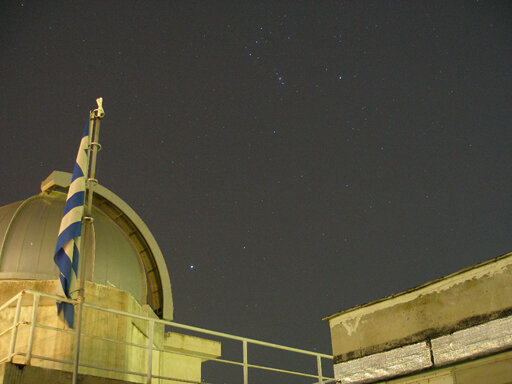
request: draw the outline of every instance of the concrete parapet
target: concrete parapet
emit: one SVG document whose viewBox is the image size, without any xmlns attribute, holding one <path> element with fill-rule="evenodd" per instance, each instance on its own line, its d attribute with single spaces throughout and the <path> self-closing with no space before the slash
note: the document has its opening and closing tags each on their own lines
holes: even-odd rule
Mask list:
<svg viewBox="0 0 512 384">
<path fill-rule="evenodd" d="M 512 363 L 510 351 L 512 344 L 512 252 L 401 293 L 337 313 L 327 318 L 330 326 L 334 360 L 335 378 L 344 383 L 374 383 L 388 380 L 406 383 L 437 383 L 441 384 L 456 383 L 508 383 L 512 381 L 497 381 L 496 377 L 511 377 L 505 372 L 512 372 Z M 416 380 L 418 372 L 429 372 L 424 374 L 425 380 Z M 473 360 L 483 359 L 486 363 L 467 363 Z M 496 358 L 484 360 L 492 355 Z M 469 377 L 465 382 L 461 377 Z"/>
<path fill-rule="evenodd" d="M 32 366 L 19 365 L 11 363 L 0 364 L 0 384 L 70 384 L 72 377 L 72 373 L 64 371 Z M 78 384 L 133 384 L 131 382 L 88 375 L 80 374 L 78 378 Z"/>
<path fill-rule="evenodd" d="M 424 340 L 431 339 L 493 320 L 512 315 L 512 253 L 472 267 L 412 289 L 380 300 L 346 310 L 328 317 L 330 327 L 334 359 L 335 363 L 351 360 Z"/>
<path fill-rule="evenodd" d="M 81 367 L 79 372 L 100 377 L 138 382 L 145 382 L 145 376 L 118 372 L 123 371 L 142 373 L 147 372 L 147 351 L 144 347 L 148 346 L 148 320 L 120 315 L 84 306 L 80 358 L 80 364 L 102 368 Z M 11 362 L 56 370 L 71 371 L 73 365 L 42 359 L 46 358 L 72 362 L 75 337 L 74 332 L 69 330 L 63 320 L 58 317 L 55 302 L 49 299 L 42 298 L 38 306 L 36 323 L 47 328 L 35 327 L 31 362 L 26 361 L 26 355 L 28 349 L 33 300 L 30 294 L 23 296 L 20 320 L 15 348 L 15 355 Z M 220 342 L 213 341 L 172 332 L 165 333 L 164 324 L 155 323 L 153 335 L 153 348 L 158 349 L 153 351 L 152 368 L 153 375 L 200 381 L 201 377 L 201 363 L 212 358 L 219 357 L 221 353 Z M 103 307 L 128 312 L 135 315 L 158 319 L 148 305 L 141 306 L 128 292 L 94 283 L 86 282 L 85 299 L 87 303 Z M 56 281 L 12 281 L 0 281 L 0 305 L 24 289 L 31 289 L 55 295 L 60 282 Z M 0 313 L 0 331 L 12 326 L 17 303 L 13 304 Z M 0 337 L 0 359 L 8 355 L 10 343 L 10 331 Z M 160 382 L 154 378 L 153 383 Z"/>
</svg>

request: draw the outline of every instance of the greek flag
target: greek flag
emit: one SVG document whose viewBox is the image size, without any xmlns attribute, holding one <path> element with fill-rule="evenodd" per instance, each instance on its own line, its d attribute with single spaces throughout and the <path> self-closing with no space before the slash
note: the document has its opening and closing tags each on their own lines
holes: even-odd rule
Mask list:
<svg viewBox="0 0 512 384">
<path fill-rule="evenodd" d="M 89 123 L 85 128 L 76 160 L 60 226 L 54 258 L 54 260 L 60 271 L 60 279 L 63 291 L 66 297 L 71 299 L 76 290 L 76 283 L 79 261 L 79 253 L 81 236 L 82 220 L 84 209 L 86 182 L 88 173 Z M 67 303 L 61 302 L 57 304 L 59 316 L 63 311 L 63 316 L 70 328 L 73 328 L 74 316 L 74 305 Z"/>
</svg>

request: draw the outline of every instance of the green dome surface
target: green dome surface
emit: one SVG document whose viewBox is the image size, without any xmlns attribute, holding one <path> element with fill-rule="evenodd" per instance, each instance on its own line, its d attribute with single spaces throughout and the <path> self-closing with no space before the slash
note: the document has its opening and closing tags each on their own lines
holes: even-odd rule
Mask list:
<svg viewBox="0 0 512 384">
<path fill-rule="evenodd" d="M 92 281 L 129 292 L 141 304 L 149 304 L 158 316 L 172 320 L 172 300 L 169 276 L 162 254 L 155 240 L 141 219 L 124 201 L 101 185 L 97 185 L 94 190 L 93 211 L 95 238 L 95 257 Z M 62 172 L 53 172 L 42 184 L 42 193 L 24 200 L 0 207 L 0 279 L 56 280 L 59 276 L 59 271 L 53 260 L 57 237 L 71 174 Z"/>
</svg>

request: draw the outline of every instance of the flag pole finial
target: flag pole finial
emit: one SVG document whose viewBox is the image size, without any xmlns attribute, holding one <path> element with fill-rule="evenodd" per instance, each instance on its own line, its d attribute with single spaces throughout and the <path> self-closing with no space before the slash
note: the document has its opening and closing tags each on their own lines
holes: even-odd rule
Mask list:
<svg viewBox="0 0 512 384">
<path fill-rule="evenodd" d="M 104 98 L 100 97 L 96 99 L 96 100 L 98 107 L 98 108 L 93 111 L 94 113 L 94 117 L 98 118 L 100 119 L 104 117 L 105 113 L 103 107 L 102 108 L 103 99 Z"/>
</svg>

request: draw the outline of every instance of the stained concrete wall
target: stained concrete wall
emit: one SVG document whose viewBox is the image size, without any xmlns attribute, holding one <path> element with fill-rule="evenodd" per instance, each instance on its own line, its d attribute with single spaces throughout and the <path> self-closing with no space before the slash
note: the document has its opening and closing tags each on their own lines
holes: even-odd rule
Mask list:
<svg viewBox="0 0 512 384">
<path fill-rule="evenodd" d="M 144 346 L 148 344 L 148 327 L 146 321 L 117 315 L 84 307 L 83 334 L 81 341 L 80 363 L 90 365 L 105 367 L 110 369 L 144 373 L 147 369 L 147 351 L 134 345 L 128 346 L 114 342 L 119 341 Z M 174 333 L 165 333 L 163 324 L 155 324 L 153 347 L 169 352 L 153 351 L 153 374 L 189 380 L 200 380 L 202 362 L 221 355 L 220 342 Z M 34 336 L 33 357 L 29 364 L 40 367 L 70 371 L 71 365 L 37 359 L 38 355 L 55 359 L 73 361 L 74 332 L 65 333 L 47 329 L 36 328 Z M 142 306 L 127 292 L 93 283 L 87 282 L 85 296 L 87 303 L 149 317 L 157 318 L 148 305 Z M 59 281 L 27 281 L 0 281 L 0 304 L 24 289 L 32 289 L 52 294 L 57 292 Z M 20 321 L 27 323 L 19 327 L 15 351 L 19 353 L 27 353 L 33 299 L 28 294 L 24 297 Z M 37 323 L 65 331 L 69 330 L 64 322 L 57 316 L 55 302 L 48 299 L 41 299 L 37 313 Z M 82 373 L 97 376 L 143 383 L 146 377 L 92 368 L 80 368 Z M 15 304 L 0 313 L 0 331 L 9 327 L 14 320 Z M 9 346 L 10 332 L 0 337 L 0 359 L 7 355 Z M 26 358 L 20 355 L 14 357 L 13 363 L 26 364 Z M 98 337 L 107 338 L 113 341 L 98 340 Z M 184 356 L 183 353 L 190 353 L 196 357 Z"/>
<path fill-rule="evenodd" d="M 512 383 L 512 352 L 509 351 L 488 357 L 445 368 L 392 380 L 383 382 L 380 384 L 491 384 L 508 384 Z"/>
<path fill-rule="evenodd" d="M 327 318 L 330 325 L 334 362 L 338 363 L 389 350 L 401 346 L 429 339 L 512 314 L 512 253 L 503 256 L 461 271 L 411 290 L 364 305 L 340 312 Z"/>
<path fill-rule="evenodd" d="M 68 372 L 32 366 L 18 365 L 10 363 L 0 364 L 0 384 L 69 384 L 72 380 L 72 373 Z M 78 377 L 78 384 L 133 384 L 130 382 L 80 374 Z"/>
</svg>

